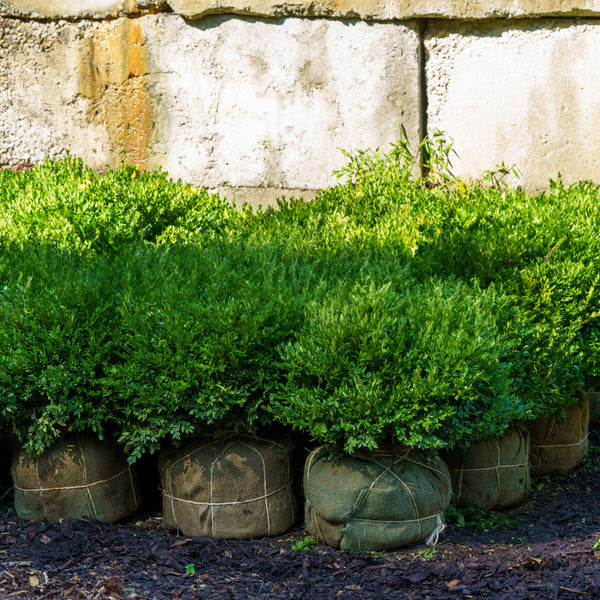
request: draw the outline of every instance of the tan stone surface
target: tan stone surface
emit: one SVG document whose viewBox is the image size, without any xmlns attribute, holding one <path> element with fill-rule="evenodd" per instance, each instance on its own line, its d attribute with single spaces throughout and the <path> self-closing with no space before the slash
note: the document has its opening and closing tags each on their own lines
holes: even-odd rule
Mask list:
<svg viewBox="0 0 600 600">
<path fill-rule="evenodd" d="M 0 15 L 25 16 L 30 16 L 34 18 L 68 19 L 73 18 L 98 18 L 113 17 L 125 14 L 135 14 L 146 11 L 163 9 L 168 6 L 165 0 L 68 0 L 60 2 L 56 0 L 0 0 Z"/>
<path fill-rule="evenodd" d="M 0 0 L 0 14 L 11 15 L 27 15 L 43 18 L 96 18 L 134 14 L 148 10 L 163 10 L 168 7 L 185 18 L 196 19 L 212 14 L 244 14 L 262 16 L 326 16 L 350 18 L 356 17 L 375 20 L 429 18 L 471 19 L 514 18 L 549 16 L 594 16 L 600 14 L 600 0 L 478 0 L 474 2 L 466 0 L 356 0 L 259 0 L 67 0 L 60 2 L 53 0 Z"/>
<path fill-rule="evenodd" d="M 154 120 L 151 115 L 145 80 L 147 56 L 140 19 L 120 19 L 101 22 L 42 22 L 0 18 L 0 166 L 39 161 L 48 156 L 55 158 L 69 150 L 93 166 L 117 166 L 125 152 L 133 162 L 145 167 L 150 135 L 155 133 Z"/>
<path fill-rule="evenodd" d="M 479 0 L 474 2 L 467 0 L 322 0 L 316 2 L 309 0 L 288 0 L 283 2 L 275 0 L 169 0 L 170 5 L 174 11 L 188 18 L 197 18 L 214 13 L 238 13 L 271 16 L 294 15 L 348 17 L 357 17 L 376 20 L 393 19 L 403 20 L 417 18 L 485 19 L 496 18 L 516 18 L 565 15 L 572 16 L 588 16 L 600 14 L 600 0 Z"/>
<path fill-rule="evenodd" d="M 187 18 L 194 19 L 210 14 L 226 13 L 269 16 L 316 16 L 372 19 L 374 20 L 403 18 L 412 12 L 398 1 L 380 0 L 320 0 L 316 2 L 309 0 L 288 0 L 281 2 L 270 0 L 169 0 L 169 4 L 175 12 Z"/>
<path fill-rule="evenodd" d="M 523 23 L 519 29 L 508 23 L 479 27 L 449 23 L 430 27 L 426 33 L 428 117 L 428 132 L 439 129 L 452 138 L 458 157 L 453 158 L 455 172 L 463 178 L 476 177 L 503 161 L 508 165 L 516 165 L 522 172 L 521 182 L 530 190 L 546 188 L 550 177 L 555 178 L 559 171 L 567 182 L 588 179 L 600 181 L 600 73 L 600 23 L 593 21 L 538 20 Z"/>
<path fill-rule="evenodd" d="M 68 150 L 94 167 L 117 166 L 123 156 L 142 167 L 166 169 L 171 176 L 209 187 L 246 188 L 271 189 L 277 194 L 292 189 L 318 189 L 337 180 L 330 174 L 345 162 L 340 148 L 386 147 L 399 136 L 399 108 L 403 107 L 402 120 L 413 142 L 419 138 L 419 42 L 417 30 L 403 24 L 301 19 L 263 21 L 216 16 L 193 24 L 172 13 L 101 21 L 47 22 L 0 18 L 0 167 L 60 156 Z"/>
</svg>

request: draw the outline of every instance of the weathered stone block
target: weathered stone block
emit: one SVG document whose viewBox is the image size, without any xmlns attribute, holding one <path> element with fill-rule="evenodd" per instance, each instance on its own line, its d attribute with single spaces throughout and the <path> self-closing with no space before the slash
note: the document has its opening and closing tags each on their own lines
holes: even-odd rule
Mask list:
<svg viewBox="0 0 600 600">
<path fill-rule="evenodd" d="M 102 18 L 136 14 L 143 12 L 169 9 L 189 19 L 196 19 L 212 14 L 242 14 L 273 17 L 294 16 L 305 16 L 359 18 L 370 20 L 404 20 L 420 18 L 466 19 L 516 18 L 554 16 L 597 16 L 600 12 L 600 0 L 478 0 L 474 1 L 422 0 L 321 0 L 317 2 L 309 0 L 67 0 L 58 3 L 54 0 L 0 0 L 0 14 L 41 18 Z"/>
<path fill-rule="evenodd" d="M 600 25 L 596 21 L 562 20 L 540 20 L 518 23 L 497 22 L 484 25 L 449 23 L 432 25 L 425 34 L 429 133 L 438 128 L 452 139 L 459 157 L 453 157 L 454 171 L 463 178 L 476 177 L 503 161 L 520 169 L 525 187 L 532 190 L 547 187 L 549 177 L 556 177 L 558 171 L 569 182 L 585 179 L 600 180 L 600 73 L 597 68 L 600 58 Z"/>
<path fill-rule="evenodd" d="M 207 14 L 224 13 L 252 14 L 268 16 L 301 15 L 311 16 L 356 17 L 372 20 L 386 20 L 391 19 L 404 20 L 420 18 L 465 19 L 519 18 L 530 17 L 557 16 L 591 16 L 600 14 L 600 0 L 478 0 L 474 1 L 422 0 L 321 0 L 317 2 L 309 0 L 219 0 L 169 0 L 169 4 L 175 12 L 189 18 L 198 18 Z"/>
<path fill-rule="evenodd" d="M 117 166 L 124 151 L 135 161 L 145 164 L 152 122 L 143 76 L 146 62 L 146 54 L 140 20 L 121 19 L 102 22 L 81 21 L 77 23 L 58 21 L 45 22 L 0 18 L 0 166 L 9 166 L 25 162 L 37 162 L 48 156 L 55 158 L 69 150 L 93 166 Z"/>
<path fill-rule="evenodd" d="M 187 179 L 202 179 L 207 186 L 258 186 L 292 188 L 319 188 L 335 180 L 330 174 L 344 162 L 340 148 L 386 147 L 399 136 L 400 111 L 411 140 L 419 139 L 419 43 L 417 30 L 402 24 L 370 24 L 360 21 L 286 19 L 265 22 L 217 16 L 191 27 L 177 16 L 160 16 L 146 33 L 149 62 L 148 88 L 160 135 L 153 140 L 151 166 L 159 164 Z"/>
<path fill-rule="evenodd" d="M 163 167 L 173 176 L 211 187 L 227 186 L 314 189 L 335 181 L 330 174 L 345 161 L 339 148 L 385 147 L 399 136 L 401 118 L 413 143 L 419 140 L 419 38 L 416 28 L 404 24 L 302 19 L 291 18 L 271 21 L 217 16 L 193 24 L 172 13 L 102 21 L 42 22 L 0 17 L 0 166 L 39 161 L 46 155 L 58 156 L 69 150 L 93 166 L 117 165 L 125 152 L 129 160 L 149 168 Z"/>
</svg>

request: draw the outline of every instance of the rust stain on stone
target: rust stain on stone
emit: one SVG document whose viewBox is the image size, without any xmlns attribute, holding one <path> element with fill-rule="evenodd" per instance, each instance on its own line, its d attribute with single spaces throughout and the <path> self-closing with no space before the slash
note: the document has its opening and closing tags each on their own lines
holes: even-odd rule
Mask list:
<svg viewBox="0 0 600 600">
<path fill-rule="evenodd" d="M 90 116 L 92 120 L 103 123 L 108 132 L 113 167 L 117 166 L 125 153 L 127 162 L 138 165 L 142 168 L 146 167 L 153 122 L 145 80 L 148 70 L 144 35 L 138 19 L 121 18 L 116 20 L 94 24 L 86 34 L 84 41 L 84 54 L 79 73 L 78 87 L 80 94 L 90 99 Z"/>
</svg>

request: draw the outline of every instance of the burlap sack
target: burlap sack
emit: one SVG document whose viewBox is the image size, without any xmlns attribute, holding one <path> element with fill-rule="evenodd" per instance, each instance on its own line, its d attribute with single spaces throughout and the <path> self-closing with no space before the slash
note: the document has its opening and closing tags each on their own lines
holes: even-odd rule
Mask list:
<svg viewBox="0 0 600 600">
<path fill-rule="evenodd" d="M 171 529 L 178 529 L 186 536 L 209 536 L 230 539 L 250 539 L 283 533 L 292 526 L 295 520 L 295 498 L 292 491 L 290 456 L 292 447 L 287 441 L 277 442 L 244 435 L 236 435 L 218 440 L 199 440 L 183 448 L 162 453 L 158 462 L 163 492 L 164 525 Z"/>
<path fill-rule="evenodd" d="M 11 471 L 14 484 L 14 502 L 17 515 L 21 518 L 55 522 L 64 519 L 87 517 L 110 523 L 130 515 L 139 507 L 140 497 L 133 472 L 119 446 L 107 441 L 101 441 L 92 435 L 68 435 L 59 441 L 37 458 L 31 458 L 22 451 L 16 454 L 12 462 Z"/>
<path fill-rule="evenodd" d="M 529 442 L 529 433 L 526 427 L 519 425 L 507 429 L 500 439 L 488 439 L 476 441 L 467 446 L 442 453 L 442 457 L 448 466 L 452 483 L 452 503 L 459 507 L 475 504 L 487 510 L 499 510 L 508 508 L 524 502 L 530 490 Z"/>
<path fill-rule="evenodd" d="M 447 466 L 436 456 L 427 459 L 415 450 L 396 450 L 388 452 L 360 452 L 340 458 L 331 458 L 328 448 L 320 447 L 313 451 L 307 459 L 304 476 L 306 527 L 313 536 L 331 546 L 348 551 L 376 551 L 387 550 L 428 540 L 432 544 L 444 528 L 443 513 L 450 503 L 451 485 Z"/>
<path fill-rule="evenodd" d="M 560 420 L 557 416 L 541 417 L 527 423 L 530 434 L 530 457 L 531 471 L 533 475 L 558 475 L 567 473 L 580 463 L 587 453 L 589 446 L 588 438 L 589 416 L 588 401 L 584 396 L 578 404 L 568 408 L 566 420 Z"/>
</svg>

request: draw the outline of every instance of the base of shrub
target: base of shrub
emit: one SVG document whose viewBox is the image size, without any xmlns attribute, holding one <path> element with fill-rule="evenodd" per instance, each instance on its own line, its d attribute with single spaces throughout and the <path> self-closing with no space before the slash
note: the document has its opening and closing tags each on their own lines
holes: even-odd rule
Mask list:
<svg viewBox="0 0 600 600">
<path fill-rule="evenodd" d="M 450 477 L 446 465 L 435 455 L 426 457 L 415 450 L 396 450 L 389 452 L 360 452 L 340 457 L 331 457 L 329 448 L 321 447 L 313 451 L 307 459 L 304 477 L 306 526 L 311 534 L 328 545 L 348 551 L 381 551 L 422 542 L 431 537 L 434 542 L 443 529 L 443 512 L 449 506 L 451 490 Z"/>
<path fill-rule="evenodd" d="M 16 454 L 12 462 L 11 472 L 14 484 L 14 501 L 16 513 L 20 518 L 56 522 L 60 520 L 87 517 L 110 523 L 126 517 L 133 513 L 140 506 L 140 497 L 134 474 L 119 446 L 107 441 L 102 441 L 92 435 L 77 434 L 67 436 L 57 442 L 37 458 L 32 458 L 22 451 Z"/>
<path fill-rule="evenodd" d="M 442 457 L 448 466 L 452 482 L 452 503 L 459 507 L 475 504 L 487 510 L 500 510 L 524 503 L 530 490 L 530 468 L 529 464 L 530 442 L 528 429 L 521 424 L 507 429 L 499 439 L 486 439 L 476 441 L 467 446 L 442 453 Z"/>
<path fill-rule="evenodd" d="M 530 434 L 530 462 L 533 475 L 561 475 L 570 471 L 582 461 L 588 451 L 589 409 L 587 398 L 583 397 L 579 403 L 568 408 L 566 420 L 560 420 L 557 416 L 541 417 L 527 423 Z"/>
<path fill-rule="evenodd" d="M 224 439 L 198 440 L 183 448 L 164 452 L 159 458 L 159 468 L 163 492 L 164 523 L 167 528 L 180 530 L 185 536 L 209 536 L 230 539 L 250 539 L 283 533 L 293 525 L 296 515 L 291 476 L 291 443 L 260 439 L 244 435 L 233 435 Z"/>
</svg>

